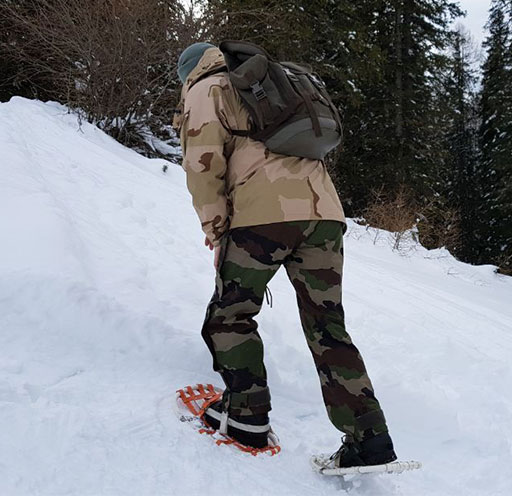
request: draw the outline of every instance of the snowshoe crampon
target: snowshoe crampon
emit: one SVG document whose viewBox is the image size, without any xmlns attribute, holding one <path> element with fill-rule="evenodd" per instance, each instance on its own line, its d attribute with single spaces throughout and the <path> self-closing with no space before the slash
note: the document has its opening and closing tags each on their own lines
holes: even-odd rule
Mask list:
<svg viewBox="0 0 512 496">
<path fill-rule="evenodd" d="M 254 456 L 263 453 L 273 456 L 280 452 L 279 440 L 271 429 L 268 436 L 268 446 L 261 448 L 256 448 L 244 445 L 234 439 L 226 434 L 222 434 L 208 425 L 204 418 L 204 414 L 207 408 L 213 403 L 221 399 L 223 391 L 210 384 L 198 384 L 194 386 L 188 386 L 182 389 L 176 390 L 176 400 L 179 418 L 183 422 L 189 422 L 199 433 L 208 435 L 212 437 L 217 445 L 229 445 Z"/>
<path fill-rule="evenodd" d="M 421 468 L 421 463 L 416 461 L 397 461 L 385 464 L 377 465 L 370 465 L 338 468 L 334 466 L 333 456 L 327 455 L 315 455 L 311 457 L 311 465 L 314 471 L 324 475 L 332 475 L 343 476 L 376 473 L 400 473 Z"/>
</svg>

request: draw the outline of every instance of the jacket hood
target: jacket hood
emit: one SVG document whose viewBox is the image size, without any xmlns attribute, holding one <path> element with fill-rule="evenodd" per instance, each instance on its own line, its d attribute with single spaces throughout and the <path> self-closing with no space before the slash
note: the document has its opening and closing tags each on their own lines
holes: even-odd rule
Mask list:
<svg viewBox="0 0 512 496">
<path fill-rule="evenodd" d="M 213 47 L 206 50 L 194 69 L 189 74 L 183 86 L 181 97 L 183 100 L 189 90 L 195 83 L 206 75 L 217 71 L 222 68 L 227 68 L 223 53 L 217 47 Z"/>
</svg>

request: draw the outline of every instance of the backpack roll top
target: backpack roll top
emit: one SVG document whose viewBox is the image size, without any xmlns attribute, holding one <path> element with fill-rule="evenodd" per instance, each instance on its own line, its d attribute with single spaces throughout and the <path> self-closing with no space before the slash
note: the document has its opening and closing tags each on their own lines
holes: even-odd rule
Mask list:
<svg viewBox="0 0 512 496">
<path fill-rule="evenodd" d="M 225 57 L 231 82 L 239 94 L 251 117 L 253 126 L 249 137 L 261 141 L 265 141 L 266 137 L 272 133 L 272 127 L 281 124 L 295 112 L 301 101 L 278 64 L 272 61 L 268 54 L 262 49 L 250 43 L 232 41 L 220 43 L 220 48 Z"/>
<path fill-rule="evenodd" d="M 331 100 L 323 83 L 319 77 L 312 73 L 311 68 L 290 62 L 279 63 L 271 58 L 264 49 L 248 42 L 238 41 L 225 41 L 220 44 L 220 48 L 224 55 L 231 83 L 240 96 L 251 117 L 251 130 L 247 132 L 240 131 L 233 134 L 247 135 L 251 138 L 263 142 L 268 149 L 279 154 L 317 159 L 321 159 L 341 142 L 342 134 L 341 120 L 338 112 Z"/>
</svg>

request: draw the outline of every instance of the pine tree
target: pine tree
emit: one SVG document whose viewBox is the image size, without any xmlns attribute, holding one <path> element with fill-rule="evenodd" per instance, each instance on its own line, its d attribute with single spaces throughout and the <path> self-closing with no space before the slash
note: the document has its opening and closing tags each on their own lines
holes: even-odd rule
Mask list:
<svg viewBox="0 0 512 496">
<path fill-rule="evenodd" d="M 475 224 L 478 203 L 481 190 L 476 171 L 479 151 L 478 146 L 478 136 L 477 79 L 474 66 L 477 56 L 470 36 L 461 25 L 453 35 L 449 64 L 445 76 L 441 78 L 441 93 L 438 100 L 439 107 L 443 109 L 444 121 L 437 123 L 445 132 L 445 141 L 443 146 L 446 150 L 445 162 L 439 178 L 441 187 L 440 191 L 447 210 L 452 209 L 458 213 L 460 236 L 457 240 L 457 245 L 448 247 L 461 259 L 468 262 L 478 261 L 479 245 L 476 235 Z M 446 229 L 454 226 L 441 226 Z"/>
<path fill-rule="evenodd" d="M 480 172 L 484 189 L 480 211 L 480 227 L 479 232 L 482 244 L 482 261 L 492 260 L 501 265 L 508 271 L 512 271 L 512 45 L 511 34 L 512 20 L 506 13 L 511 4 L 503 0 L 493 0 L 488 23 L 489 34 L 484 44 L 487 51 L 487 57 L 483 66 L 483 75 L 481 99 L 481 120 L 480 137 L 482 153 Z"/>
<path fill-rule="evenodd" d="M 352 83 L 357 90 L 358 98 L 347 102 L 346 111 L 346 127 L 347 135 L 345 152 L 339 163 L 340 172 L 343 178 L 342 195 L 347 200 L 347 212 L 352 215 L 359 215 L 373 195 L 372 190 L 396 191 L 406 186 L 419 200 L 437 192 L 439 170 L 443 155 L 437 123 L 440 112 L 433 96 L 438 74 L 448 62 L 443 52 L 449 41 L 450 21 L 462 13 L 452 1 L 377 0 L 370 2 L 357 2 L 361 24 L 368 26 L 364 40 L 369 51 L 374 54 L 371 71 L 365 72 L 360 70 L 354 73 Z"/>
</svg>

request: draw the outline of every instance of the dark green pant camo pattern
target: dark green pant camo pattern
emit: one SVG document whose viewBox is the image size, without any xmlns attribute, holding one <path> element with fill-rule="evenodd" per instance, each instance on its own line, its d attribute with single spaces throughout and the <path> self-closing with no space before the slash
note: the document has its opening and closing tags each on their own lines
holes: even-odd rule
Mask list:
<svg viewBox="0 0 512 496">
<path fill-rule="evenodd" d="M 387 427 L 360 354 L 346 331 L 341 296 L 343 253 L 343 224 L 335 221 L 321 220 L 287 222 L 232 229 L 223 239 L 216 282 L 216 289 L 208 308 L 202 334 L 214 358 L 214 369 L 220 372 L 229 392 L 229 411 L 235 415 L 248 415 L 268 412 L 270 408 L 270 397 L 263 357 L 263 343 L 257 331 L 257 323 L 254 319 L 261 309 L 267 285 L 280 266 L 284 266 L 296 292 L 302 326 L 320 378 L 323 397 L 329 417 L 337 429 L 356 438 L 387 431 Z"/>
</svg>

